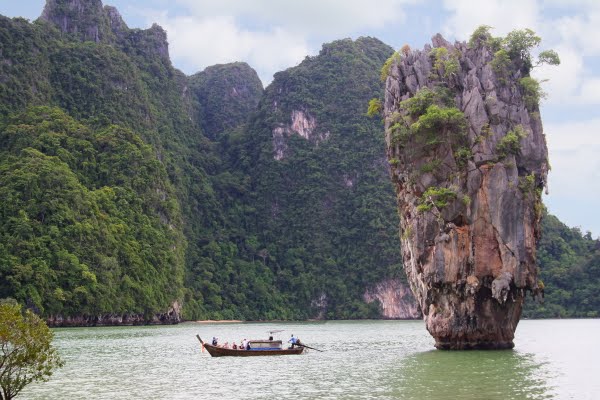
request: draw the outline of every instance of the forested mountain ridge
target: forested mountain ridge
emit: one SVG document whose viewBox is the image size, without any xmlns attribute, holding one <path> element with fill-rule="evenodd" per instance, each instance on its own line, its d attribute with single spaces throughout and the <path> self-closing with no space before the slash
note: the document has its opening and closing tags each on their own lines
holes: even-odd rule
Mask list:
<svg viewBox="0 0 600 400">
<path fill-rule="evenodd" d="M 95 0 L 49 0 L 39 20 L 0 18 L 0 298 L 13 297 L 57 324 L 92 324 L 175 322 L 183 319 L 269 319 L 405 317 L 416 316 L 402 281 L 395 201 L 384 153 L 383 129 L 379 121 L 365 117 L 367 100 L 382 96 L 381 65 L 394 51 L 376 38 L 343 39 L 324 45 L 319 55 L 307 58 L 299 65 L 279 73 L 264 91 L 255 71 L 245 63 L 220 64 L 188 77 L 171 66 L 166 34 L 157 24 L 147 30 L 129 29 L 115 9 Z M 541 276 L 546 284 L 545 316 L 584 316 L 595 308 L 594 291 L 588 287 L 586 307 L 565 303 L 565 298 L 581 299 L 569 281 L 571 264 L 563 264 L 555 278 L 545 276 L 545 260 L 540 249 Z M 562 260 L 576 263 L 593 282 L 597 242 L 565 227 L 554 231 L 566 239 Z M 558 263 L 559 253 L 550 250 L 546 261 Z M 401 311 L 381 314 L 387 306 Z M 560 299 L 551 293 L 561 284 Z M 552 307 L 555 298 L 563 308 Z"/>
<path fill-rule="evenodd" d="M 270 121 L 267 136 L 262 136 L 263 118 L 274 95 L 266 96 L 254 70 L 242 63 L 211 67 L 189 78 L 171 67 L 165 33 L 158 25 L 146 30 L 128 29 L 114 8 L 104 7 L 100 1 L 74 1 L 49 0 L 40 19 L 32 23 L 22 19 L 2 18 L 2 88 L 3 180 L 10 182 L 24 152 L 38 151 L 48 166 L 65 170 L 56 177 L 69 182 L 85 199 L 101 189 L 131 188 L 128 201 L 114 199 L 119 206 L 98 207 L 97 215 L 79 215 L 84 209 L 96 207 L 92 199 L 82 208 L 71 198 L 63 198 L 61 211 L 50 207 L 43 218 L 27 205 L 48 206 L 45 186 L 36 197 L 4 208 L 2 232 L 11 237 L 14 215 L 20 215 L 35 227 L 34 234 L 20 239 L 37 251 L 27 254 L 11 240 L 3 241 L 2 297 L 15 297 L 48 317 L 65 318 L 73 323 L 116 322 L 124 315 L 138 315 L 136 322 L 171 310 L 175 321 L 180 311 L 185 318 L 235 318 L 239 319 L 379 316 L 378 303 L 367 306 L 363 298 L 366 290 L 387 277 L 398 277 L 394 227 L 383 225 L 384 214 L 371 222 L 372 200 L 382 204 L 393 199 L 390 191 L 376 189 L 380 183 L 386 184 L 387 167 L 379 153 L 382 137 L 377 135 L 377 124 L 364 116 L 364 102 L 381 91 L 378 68 L 392 49 L 375 39 L 345 40 L 325 46 L 321 55 L 279 75 L 274 84 L 286 87 L 286 95 L 278 98 L 288 112 L 297 107 L 327 128 L 332 140 L 318 145 L 294 134 L 285 138 L 288 150 L 305 156 L 289 154 L 287 161 L 273 159 Z M 98 215 L 123 218 L 113 221 L 136 240 L 136 245 L 122 250 L 95 247 L 81 236 L 79 242 L 56 237 L 56 231 L 65 232 L 84 221 L 95 227 Z M 144 148 L 144 159 L 159 170 L 158 188 L 144 174 L 115 182 L 102 181 L 99 170 L 110 169 L 115 177 L 132 175 L 119 169 L 138 168 L 138 164 L 98 142 L 98 137 L 108 140 L 116 132 L 129 132 L 125 136 Z M 151 227 L 172 231 L 173 240 L 163 242 L 175 252 L 170 259 L 137 251 L 144 245 L 146 224 L 136 225 L 144 213 Z M 140 295 L 121 306 L 119 300 L 101 294 L 126 282 L 136 267 Z M 18 185 L 5 185 L 5 200 L 14 198 L 43 173 L 34 168 Z M 289 190 L 289 195 L 277 194 L 290 221 L 270 219 L 272 190 Z M 369 262 L 369 240 L 381 250 L 382 266 Z M 345 229 L 346 250 L 334 252 L 337 229 Z M 361 133 L 356 140 L 365 143 L 354 160 L 350 159 L 354 131 Z M 278 177 L 271 186 L 269 177 L 284 173 L 285 180 L 297 180 L 297 187 L 287 188 Z M 338 186 L 335 197 L 317 180 L 333 173 L 328 185 Z M 52 254 L 63 249 L 72 260 L 71 264 L 60 264 Z M 160 285 L 155 274 L 172 274 L 169 291 Z M 126 252 L 137 253 L 142 269 L 128 262 Z M 303 196 L 328 205 L 312 215 L 315 202 L 301 201 Z M 359 228 L 370 223 L 375 234 L 370 240 Z M 107 257 L 115 266 L 113 274 L 103 274 Z M 84 307 L 80 293 L 85 292 L 88 303 L 103 307 Z M 52 226 L 62 211 L 71 216 Z M 74 144 L 72 137 L 85 131 L 82 141 Z M 303 182 L 306 165 L 313 173 Z M 91 234 L 98 243 L 104 232 Z M 34 243 L 43 236 L 45 249 Z M 76 319 L 82 314 L 90 315 L 86 322 Z M 47 105 L 58 108 L 30 108 L 37 105 Z M 289 123 L 286 118 L 279 118 L 281 126 Z M 165 205 L 153 206 L 156 197 Z M 365 239 L 354 247 L 352 239 Z M 120 162 L 105 164 L 112 157 Z M 359 189 L 363 197 L 351 195 Z M 132 217 L 113 215 L 118 211 Z M 326 221 L 333 214 L 338 221 Z M 339 164 L 328 165 L 327 158 Z"/>
<path fill-rule="evenodd" d="M 168 320 L 178 321 L 181 301 L 184 295 L 184 255 L 190 230 L 183 216 L 195 213 L 195 204 L 217 204 L 205 168 L 213 163 L 209 144 L 190 120 L 193 106 L 192 97 L 186 97 L 187 77 L 172 67 L 168 56 L 165 32 L 157 25 L 148 30 L 129 30 L 122 22 L 114 35 L 98 34 L 90 42 L 68 30 L 78 21 L 76 32 L 96 31 L 94 15 L 115 16 L 115 9 L 105 8 L 97 1 L 48 1 L 43 16 L 64 14 L 62 31 L 42 18 L 32 23 L 20 18 L 0 18 L 1 61 L 2 171 L 3 235 L 9 236 L 1 243 L 3 297 L 14 297 L 48 317 L 64 318 L 74 324 L 89 323 L 76 319 L 82 316 L 118 323 L 124 318 L 136 323 L 162 317 L 171 310 Z M 29 235 L 15 242 L 11 221 L 17 215 L 30 225 Z M 84 201 L 85 208 L 58 190 L 55 196 L 47 196 L 53 189 L 64 185 L 75 190 Z M 87 229 L 78 241 L 70 240 L 69 231 Z M 37 157 L 23 170 L 24 154 Z M 95 212 L 98 194 L 105 195 Z M 57 108 L 28 108 L 37 105 L 49 105 Z M 64 172 L 52 177 L 52 167 Z M 98 222 L 98 217 L 108 221 L 107 227 Z M 136 286 L 136 294 L 123 286 Z M 61 263 L 57 253 L 69 259 Z M 205 215 L 210 207 L 202 206 Z"/>
<path fill-rule="evenodd" d="M 297 66 L 276 74 L 272 83 L 267 89 L 256 116 L 246 131 L 247 141 L 240 157 L 252 178 L 256 218 L 251 224 L 257 228 L 257 241 L 266 251 L 266 263 L 279 270 L 278 286 L 294 296 L 294 302 L 327 318 L 352 318 L 378 315 L 377 303 L 367 307 L 363 299 L 364 291 L 384 279 L 401 278 L 393 197 L 388 177 L 388 167 L 381 151 L 383 139 L 379 122 L 365 116 L 365 105 L 370 97 L 382 95 L 382 88 L 378 70 L 393 49 L 374 38 L 361 38 L 355 41 L 347 39 L 325 44 L 317 56 L 307 58 Z"/>
<path fill-rule="evenodd" d="M 0 201 L 3 205 L 0 214 L 0 256 L 3 277 L 0 292 L 25 302 L 27 306 L 56 322 L 77 316 L 126 315 L 128 319 L 142 321 L 152 318 L 170 320 L 164 315 L 182 294 L 184 241 L 180 211 L 164 167 L 154 156 L 152 148 L 130 129 L 115 125 L 95 129 L 79 123 L 57 108 L 35 107 L 10 118 L 1 128 Z M 85 317 L 76 324 L 88 323 Z"/>
<path fill-rule="evenodd" d="M 367 305 L 364 294 L 371 288 L 369 301 L 382 298 L 381 290 L 374 290 L 378 283 L 391 279 L 393 288 L 398 288 L 400 278 L 394 225 L 386 225 L 393 200 L 387 177 L 387 166 L 380 151 L 383 139 L 378 123 L 365 116 L 364 106 L 370 97 L 381 94 L 382 84 L 379 79 L 379 67 L 393 50 L 376 39 L 362 38 L 356 41 L 342 40 L 325 45 L 318 56 L 307 58 L 299 65 L 277 74 L 257 105 L 251 94 L 245 107 L 254 107 L 256 112 L 247 114 L 250 119 L 236 118 L 243 106 L 235 104 L 243 93 L 256 93 L 255 73 L 248 73 L 245 63 L 213 67 L 191 77 L 193 92 L 197 94 L 202 113 L 209 122 L 219 115 L 224 125 L 210 123 L 204 126 L 214 140 L 223 163 L 212 181 L 227 215 L 217 239 L 199 247 L 194 260 L 188 263 L 193 278 L 189 285 L 195 293 L 202 293 L 202 301 L 191 299 L 203 313 L 208 308 L 212 318 L 261 318 L 308 318 L 312 317 L 343 318 L 377 317 L 381 313 L 377 302 Z M 413 309 L 397 315 L 415 316 Z M 208 102 L 204 93 L 214 93 Z M 233 112 L 223 114 L 223 106 Z M 224 103 L 222 97 L 232 99 Z M 240 76 L 247 77 L 242 84 Z"/>
</svg>

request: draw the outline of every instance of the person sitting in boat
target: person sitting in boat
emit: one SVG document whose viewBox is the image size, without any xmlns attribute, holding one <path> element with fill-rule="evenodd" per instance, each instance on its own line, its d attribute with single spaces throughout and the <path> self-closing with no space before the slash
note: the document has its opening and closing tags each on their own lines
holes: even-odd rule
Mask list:
<svg viewBox="0 0 600 400">
<path fill-rule="evenodd" d="M 244 338 L 242 342 L 241 349 L 247 350 L 249 349 L 249 345 L 247 339 Z"/>
<path fill-rule="evenodd" d="M 213 337 L 212 340 L 212 344 L 213 346 L 217 346 L 218 344 L 218 339 L 217 337 Z"/>
<path fill-rule="evenodd" d="M 238 349 L 238 345 L 234 342 L 233 341 L 232 348 L 232 349 L 236 350 Z"/>
<path fill-rule="evenodd" d="M 294 348 L 295 344 L 296 346 L 297 340 L 292 333 L 290 340 L 289 338 L 288 342 L 291 343 L 291 348 Z"/>
</svg>

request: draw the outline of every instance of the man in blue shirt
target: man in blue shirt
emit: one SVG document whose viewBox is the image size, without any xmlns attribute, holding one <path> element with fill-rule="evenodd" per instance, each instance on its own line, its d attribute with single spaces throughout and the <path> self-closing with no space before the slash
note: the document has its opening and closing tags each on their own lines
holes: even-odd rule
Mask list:
<svg viewBox="0 0 600 400">
<path fill-rule="evenodd" d="M 290 340 L 289 338 L 288 342 L 291 343 L 291 348 L 295 348 L 294 347 L 297 342 L 297 339 L 295 338 L 293 334 L 292 333 Z"/>
</svg>

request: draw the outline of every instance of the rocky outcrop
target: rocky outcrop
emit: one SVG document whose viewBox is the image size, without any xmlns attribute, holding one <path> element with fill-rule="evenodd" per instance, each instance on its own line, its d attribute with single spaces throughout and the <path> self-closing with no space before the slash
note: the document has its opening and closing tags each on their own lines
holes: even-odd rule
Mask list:
<svg viewBox="0 0 600 400">
<path fill-rule="evenodd" d="M 398 279 L 387 279 L 378 283 L 372 288 L 365 291 L 364 299 L 367 304 L 377 300 L 380 303 L 382 312 L 381 317 L 385 319 L 420 319 L 422 315 L 418 308 L 417 304 L 409 286 L 405 283 Z"/>
<path fill-rule="evenodd" d="M 127 28 L 121 17 L 116 9 L 112 7 L 103 7 L 101 0 L 47 0 L 46 4 L 40 18 L 55 25 L 64 33 L 70 34 L 84 41 L 105 42 L 110 42 L 114 41 L 114 34 Z"/>
<path fill-rule="evenodd" d="M 536 250 L 541 212 L 541 190 L 545 185 L 548 168 L 547 150 L 537 105 L 520 80 L 528 75 L 528 67 L 520 59 L 511 59 L 502 64 L 493 62 L 495 53 L 484 40 L 470 48 L 466 43 L 450 44 L 438 35 L 433 40 L 433 47 L 427 46 L 421 51 L 404 50 L 392 65 L 386 83 L 385 114 L 387 151 L 397 195 L 404 267 L 412 289 L 423 313 L 427 328 L 441 349 L 512 348 L 514 332 L 519 320 L 526 292 L 539 293 L 536 271 Z"/>
<path fill-rule="evenodd" d="M 313 299 L 311 302 L 311 306 L 315 311 L 313 318 L 317 320 L 322 320 L 326 319 L 326 315 L 328 307 L 328 296 L 324 293 L 320 293 L 318 297 Z"/>
<path fill-rule="evenodd" d="M 176 324 L 182 321 L 181 316 L 181 308 L 178 302 L 174 302 L 172 306 L 166 312 L 153 315 L 149 317 L 142 314 L 106 314 L 90 316 L 86 315 L 72 316 L 52 315 L 46 319 L 47 325 L 51 327 L 79 327 L 102 326 L 121 326 L 144 325 L 161 325 Z"/>
<path fill-rule="evenodd" d="M 127 54 L 133 52 L 143 56 L 159 56 L 165 63 L 170 64 L 168 48 L 167 35 L 163 28 L 154 23 L 151 28 L 145 30 L 139 29 L 129 29 L 116 8 L 111 6 L 103 6 L 102 0 L 47 0 L 40 19 L 48 22 L 59 28 L 61 32 L 79 40 L 115 45 L 122 48 Z"/>
<path fill-rule="evenodd" d="M 290 121 L 289 125 L 284 124 L 280 124 L 274 128 L 272 132 L 273 140 L 274 159 L 278 160 L 282 160 L 285 156 L 288 149 L 287 138 L 292 135 L 297 135 L 312 143 L 316 146 L 320 143 L 327 140 L 330 136 L 330 132 L 318 129 L 317 120 L 310 114 L 302 110 L 292 110 L 290 117 Z"/>
</svg>

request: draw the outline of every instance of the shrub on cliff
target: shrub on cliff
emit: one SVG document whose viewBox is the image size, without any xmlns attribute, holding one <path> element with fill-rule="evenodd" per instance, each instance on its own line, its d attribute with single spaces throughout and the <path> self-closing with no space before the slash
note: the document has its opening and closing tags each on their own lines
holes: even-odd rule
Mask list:
<svg viewBox="0 0 600 400">
<path fill-rule="evenodd" d="M 396 52 L 386 60 L 381 69 L 380 76 L 381 81 L 385 81 L 387 78 L 390 72 L 390 70 L 393 64 L 399 62 L 401 58 L 401 54 L 400 52 Z"/>
<path fill-rule="evenodd" d="M 518 155 L 521 149 L 520 142 L 521 139 L 527 136 L 527 133 L 520 124 L 512 130 L 511 130 L 504 136 L 500 139 L 498 143 L 496 148 L 499 158 L 504 158 L 510 154 L 514 155 Z"/>
<path fill-rule="evenodd" d="M 449 52 L 445 47 L 441 47 L 432 49 L 431 55 L 434 60 L 433 70 L 437 72 L 442 76 L 447 79 L 454 75 L 458 72 L 459 68 L 459 63 L 457 54 L 454 52 Z"/>
<path fill-rule="evenodd" d="M 440 187 L 429 187 L 423 194 L 420 198 L 418 202 L 417 211 L 422 212 L 426 212 L 435 209 L 437 214 L 439 215 L 441 209 L 447 206 L 452 201 L 458 197 L 456 191 L 448 188 Z"/>
<path fill-rule="evenodd" d="M 427 87 L 422 88 L 412 97 L 400 103 L 400 112 L 396 115 L 394 124 L 390 128 L 391 134 L 391 145 L 405 148 L 410 142 L 410 148 L 406 155 L 411 159 L 415 160 L 436 149 L 441 143 L 450 143 L 454 150 L 458 151 L 464 144 L 466 136 L 467 122 L 463 113 L 454 106 L 454 102 L 446 87 L 437 86 L 433 90 Z M 463 150 L 461 154 L 462 159 L 467 154 Z"/>
<path fill-rule="evenodd" d="M 367 113 L 368 116 L 370 117 L 381 114 L 383 106 L 381 100 L 377 98 L 372 98 L 369 102 Z"/>
<path fill-rule="evenodd" d="M 523 92 L 523 96 L 525 104 L 528 110 L 532 110 L 538 105 L 540 100 L 546 97 L 546 93 L 542 89 L 539 81 L 531 77 L 527 76 L 519 80 L 519 84 Z"/>
</svg>

